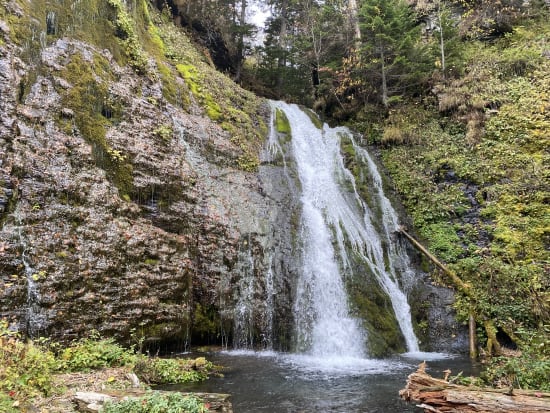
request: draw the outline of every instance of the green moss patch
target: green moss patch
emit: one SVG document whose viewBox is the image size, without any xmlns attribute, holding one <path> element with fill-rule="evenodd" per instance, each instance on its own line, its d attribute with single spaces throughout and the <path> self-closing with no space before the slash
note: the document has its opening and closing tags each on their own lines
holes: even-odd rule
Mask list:
<svg viewBox="0 0 550 413">
<path fill-rule="evenodd" d="M 406 351 L 405 342 L 394 314 L 390 299 L 382 290 L 376 280 L 372 277 L 367 276 L 361 279 L 355 276 L 353 280 L 347 280 L 346 284 L 349 296 L 352 312 L 363 321 L 363 327 L 367 333 L 367 345 L 369 350 L 369 354 L 374 357 L 381 357 L 389 355 L 393 353 Z"/>
<path fill-rule="evenodd" d="M 277 108 L 275 112 L 275 127 L 277 131 L 278 132 L 284 134 L 290 135 L 291 133 L 291 129 L 289 121 L 285 114 L 282 110 Z"/>
<path fill-rule="evenodd" d="M 79 54 L 74 54 L 61 75 L 73 86 L 69 90 L 61 90 L 63 105 L 73 110 L 75 114 L 74 121 L 80 133 L 92 147 L 93 158 L 98 166 L 106 171 L 108 179 L 119 189 L 121 196 L 130 193 L 133 185 L 132 164 L 124 153 L 111 147 L 106 140 L 106 131 L 122 112 L 122 105 L 118 103 L 108 94 L 108 83 L 112 78 L 112 74 L 107 70 L 109 66 L 107 61 L 99 55 L 94 56 L 93 62 L 88 62 Z"/>
</svg>

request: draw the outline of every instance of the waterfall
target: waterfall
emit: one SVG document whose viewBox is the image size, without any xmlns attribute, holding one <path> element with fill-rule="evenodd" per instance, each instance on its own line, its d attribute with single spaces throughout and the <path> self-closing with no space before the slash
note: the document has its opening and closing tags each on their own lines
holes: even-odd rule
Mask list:
<svg viewBox="0 0 550 413">
<path fill-rule="evenodd" d="M 407 346 L 409 352 L 419 352 L 418 341 L 413 330 L 410 313 L 410 307 L 404 294 L 397 283 L 396 274 L 400 273 L 405 289 L 411 288 L 414 278 L 414 274 L 409 257 L 403 245 L 395 241 L 392 235 L 399 225 L 397 213 L 384 193 L 382 185 L 382 180 L 376 165 L 368 152 L 353 141 L 356 152 L 365 162 L 371 177 L 375 191 L 374 196 L 381 211 L 382 232 L 380 236 L 385 239 L 388 252 L 388 269 L 382 272 L 383 276 L 379 278 L 382 286 L 392 300 L 392 304 L 397 320 L 405 338 Z M 378 255 L 376 265 L 382 271 L 384 263 L 383 256 Z M 368 219 L 367 213 L 364 219 Z"/>
<path fill-rule="evenodd" d="M 40 306 L 41 297 L 37 282 L 41 278 L 46 274 L 41 271 L 37 271 L 32 266 L 28 254 L 30 247 L 27 240 L 24 235 L 22 229 L 24 228 L 23 219 L 20 212 L 16 211 L 14 214 L 15 220 L 17 224 L 16 228 L 16 232 L 22 252 L 21 253 L 21 261 L 23 266 L 27 284 L 26 322 L 26 330 L 30 337 L 38 337 L 40 332 L 46 328 L 48 319 L 46 314 L 41 311 Z"/>
<path fill-rule="evenodd" d="M 290 124 L 292 153 L 300 180 L 302 212 L 299 233 L 303 243 L 302 270 L 297 283 L 294 309 L 297 343 L 297 350 L 317 356 L 335 355 L 340 356 L 363 357 L 366 337 L 359 319 L 351 315 L 345 286 L 346 277 L 352 276 L 351 253 L 359 257 L 375 277 L 383 291 L 389 296 L 398 323 L 410 352 L 418 352 L 418 343 L 413 330 L 409 305 L 398 279 L 398 273 L 406 279 L 412 277 L 408 259 L 403 249 L 393 245 L 392 234 L 397 228 L 397 216 L 387 197 L 383 194 L 381 179 L 374 163 L 366 151 L 356 145 L 349 130 L 345 128 L 316 127 L 308 115 L 297 106 L 279 102 L 272 102 L 273 110 L 283 110 Z M 340 148 L 340 141 L 343 136 L 352 141 L 357 153 L 368 166 L 368 172 L 374 184 L 376 201 L 381 212 L 378 223 L 373 212 L 357 193 L 354 175 L 345 167 Z M 270 135 L 270 147 L 277 147 Z"/>
</svg>

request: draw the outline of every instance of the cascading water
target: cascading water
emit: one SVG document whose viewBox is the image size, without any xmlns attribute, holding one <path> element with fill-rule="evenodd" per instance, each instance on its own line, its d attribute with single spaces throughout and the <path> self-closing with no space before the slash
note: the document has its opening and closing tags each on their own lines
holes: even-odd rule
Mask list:
<svg viewBox="0 0 550 413">
<path fill-rule="evenodd" d="M 23 224 L 23 219 L 17 210 L 14 215 L 17 225 L 16 229 L 21 249 L 21 258 L 27 283 L 27 298 L 26 329 L 30 337 L 38 337 L 40 332 L 44 330 L 47 324 L 47 315 L 41 312 L 39 304 L 41 297 L 37 284 L 37 280 L 42 276 L 41 272 L 35 271 L 30 262 L 28 255 L 29 246 L 27 241 L 22 232 Z"/>
<path fill-rule="evenodd" d="M 254 305 L 253 306 L 254 286 L 254 262 L 251 250 L 250 237 L 243 242 L 243 249 L 240 253 L 239 261 L 243 264 L 243 273 L 239 284 L 240 290 L 240 297 L 235 307 L 234 326 L 234 346 L 237 348 L 250 348 L 254 346 L 253 327 Z"/>
<path fill-rule="evenodd" d="M 396 214 L 381 188 L 380 176 L 368 154 L 363 149 L 358 151 L 369 167 L 380 204 L 382 222 L 375 225 L 373 213 L 357 194 L 353 174 L 345 168 L 340 149 L 340 136 L 344 135 L 353 141 L 351 133 L 345 128 L 316 127 L 308 115 L 297 106 L 279 102 L 272 102 L 273 108 L 284 112 L 290 124 L 292 155 L 295 161 L 301 186 L 302 217 L 299 229 L 303 244 L 302 271 L 298 280 L 294 310 L 298 350 L 317 356 L 333 355 L 338 356 L 364 357 L 365 333 L 361 328 L 359 320 L 350 315 L 344 279 L 352 273 L 349 250 L 359 257 L 375 276 L 383 290 L 388 294 L 400 328 L 410 352 L 418 352 L 418 343 L 413 330 L 409 306 L 405 296 L 398 283 L 396 269 L 401 273 L 410 274 L 404 252 L 394 246 L 384 249 L 384 245 L 392 245 L 391 235 L 397 228 Z M 272 147 L 278 147 L 271 142 Z"/>
<path fill-rule="evenodd" d="M 397 213 L 384 193 L 382 185 L 382 180 L 376 165 L 367 151 L 353 142 L 356 153 L 365 161 L 375 189 L 377 202 L 381 212 L 381 221 L 382 232 L 380 236 L 386 240 L 388 258 L 387 263 L 387 268 L 384 272 L 387 276 L 380 277 L 381 284 L 392 300 L 392 305 L 407 344 L 408 352 L 419 352 L 418 341 L 413 330 L 410 313 L 410 307 L 396 280 L 396 274 L 399 273 L 406 288 L 410 288 L 413 281 L 414 275 L 409 257 L 403 245 L 395 241 L 392 235 L 399 226 Z M 384 257 L 376 254 L 376 267 L 382 270 L 384 263 Z M 365 213 L 365 219 L 369 219 L 369 215 Z"/>
<path fill-rule="evenodd" d="M 237 269 L 238 281 L 222 287 L 241 293 L 231 301 L 224 301 L 236 316 L 233 334 L 237 350 L 218 354 L 221 365 L 229 366 L 227 377 L 205 391 L 231 392 L 235 410 L 246 412 L 316 412 L 323 411 L 357 413 L 369 410 L 381 412 L 413 412 L 417 407 L 403 403 L 396 395 L 407 375 L 416 369 L 417 359 L 430 360 L 446 358 L 446 354 L 420 353 L 412 327 L 410 309 L 403 291 L 411 290 L 414 272 L 404 247 L 394 235 L 398 225 L 397 214 L 382 189 L 382 179 L 369 153 L 357 145 L 346 128 L 317 128 L 308 115 L 296 106 L 272 101 L 272 130 L 262 157 L 259 176 L 262 192 L 269 201 L 268 225 L 265 233 L 266 241 L 259 250 L 250 250 L 250 242 L 257 234 L 252 234 L 241 247 Z M 372 355 L 376 355 L 373 344 L 380 340 L 384 346 L 391 341 L 375 330 L 386 320 L 391 334 L 399 337 L 392 348 L 403 349 L 403 342 L 398 333 L 399 324 L 410 354 L 388 359 L 368 358 L 367 347 Z M 250 351 L 259 347 L 250 339 L 265 336 L 266 350 L 281 349 L 286 352 Z M 356 294 L 371 293 L 367 315 Z M 353 169 L 358 179 L 346 168 L 345 164 L 359 166 Z M 291 133 L 287 132 L 284 116 L 288 119 Z M 374 320 L 383 320 L 379 325 L 370 321 L 371 312 Z M 261 312 L 266 323 L 259 322 L 257 317 Z"/>
</svg>

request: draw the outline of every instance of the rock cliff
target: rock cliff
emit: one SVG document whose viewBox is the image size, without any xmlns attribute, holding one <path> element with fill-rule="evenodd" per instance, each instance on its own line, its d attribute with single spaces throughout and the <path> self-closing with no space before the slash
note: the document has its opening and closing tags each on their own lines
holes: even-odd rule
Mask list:
<svg viewBox="0 0 550 413">
<path fill-rule="evenodd" d="M 232 338 L 234 306 L 239 297 L 239 280 L 246 271 L 262 272 L 265 266 L 263 250 L 268 247 L 269 219 L 278 206 L 264 194 L 256 160 L 267 119 L 266 103 L 240 89 L 209 66 L 208 59 L 191 48 L 183 50 L 181 45 L 189 43 L 185 36 L 141 2 L 102 1 L 87 5 L 77 1 L 50 7 L 47 2 L 8 1 L 0 5 L 0 85 L 2 121 L 0 125 L 0 272 L 1 276 L 0 311 L 16 328 L 32 336 L 49 335 L 65 341 L 94 329 L 124 339 L 134 336 L 184 345 L 194 335 L 195 342 L 221 341 Z M 240 103 L 227 110 L 214 93 L 225 88 L 225 95 Z M 138 37 L 143 49 L 132 50 L 131 36 Z"/>
<path fill-rule="evenodd" d="M 292 347 L 294 283 L 298 271 L 301 245 L 297 236 L 300 207 L 298 178 L 286 143 L 274 153 L 265 147 L 272 115 L 268 104 L 217 72 L 208 53 L 193 47 L 185 33 L 173 25 L 171 15 L 158 11 L 146 0 L 35 1 L 11 0 L 0 2 L 0 318 L 7 318 L 13 328 L 33 337 L 46 336 L 66 342 L 94 331 L 128 342 L 144 339 L 147 346 L 181 350 L 193 342 L 288 350 Z M 398 329 L 394 325 L 387 333 L 397 337 L 392 341 L 380 333 L 378 356 L 401 349 Z M 376 313 L 381 305 L 362 293 L 362 305 Z M 457 329 L 444 320 L 438 334 L 450 337 Z M 430 315 L 417 313 L 431 325 Z"/>
</svg>

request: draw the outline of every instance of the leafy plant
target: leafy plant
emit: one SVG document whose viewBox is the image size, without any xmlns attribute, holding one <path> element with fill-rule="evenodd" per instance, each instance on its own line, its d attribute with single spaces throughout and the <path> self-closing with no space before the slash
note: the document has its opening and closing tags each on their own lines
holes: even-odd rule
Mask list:
<svg viewBox="0 0 550 413">
<path fill-rule="evenodd" d="M 71 346 L 62 351 L 60 355 L 61 365 L 61 369 L 67 371 L 87 371 L 107 367 L 122 366 L 136 363 L 136 356 L 131 351 L 124 348 L 115 342 L 113 338 L 106 339 L 102 339 L 96 334 L 92 334 L 91 337 L 74 342 Z"/>
<path fill-rule="evenodd" d="M 135 21 L 129 14 L 124 3 L 120 0 L 108 0 L 108 3 L 113 7 L 116 12 L 115 26 L 116 32 L 115 34 L 123 46 L 126 54 L 128 57 L 131 65 L 141 74 L 146 74 L 147 58 L 142 48 L 138 34 Z"/>
<path fill-rule="evenodd" d="M 151 384 L 178 383 L 184 383 L 200 381 L 204 380 L 208 377 L 208 373 L 213 367 L 212 363 L 208 362 L 203 358 L 197 358 L 196 360 L 180 359 L 147 358 L 142 357 L 137 363 L 134 370 L 139 377 L 147 383 Z"/>
<path fill-rule="evenodd" d="M 57 363 L 54 354 L 50 351 L 42 347 L 31 342 L 25 343 L 19 340 L 19 336 L 8 329 L 8 323 L 4 320 L 0 320 L 0 392 L 6 392 L 21 398 L 31 397 L 40 394 L 52 394 L 54 390 L 52 382 L 52 375 L 57 367 Z M 4 399 L 1 403 L 5 403 Z"/>
<path fill-rule="evenodd" d="M 140 398 L 132 398 L 115 403 L 111 402 L 105 403 L 102 413 L 207 413 L 208 407 L 200 399 L 194 396 L 185 396 L 179 393 L 166 393 L 152 392 Z"/>
<path fill-rule="evenodd" d="M 76 341 L 69 347 L 60 351 L 56 345 L 45 339 L 23 342 L 17 333 L 9 330 L 6 320 L 0 320 L 0 411 L 10 413 L 24 401 L 40 396 L 49 396 L 60 389 L 54 387 L 53 378 L 56 373 L 75 372 L 84 372 L 94 369 L 123 366 L 135 366 L 135 373 L 146 383 L 182 383 L 205 380 L 214 366 L 203 358 L 198 358 L 194 360 L 149 358 L 144 355 L 135 355 L 135 345 L 126 350 L 111 338 L 107 339 L 102 338 L 95 332 L 89 337 Z M 204 405 L 197 399 L 159 396 L 152 393 L 138 402 L 132 401 L 104 411 L 121 412 L 206 412 Z M 136 410 L 134 406 L 139 406 L 145 410 Z"/>
<path fill-rule="evenodd" d="M 547 378 L 550 377 L 550 325 L 546 325 L 536 332 L 528 330 L 520 329 L 516 332 L 523 341 L 522 350 L 521 354 L 516 357 L 500 357 L 492 359 L 484 372 L 482 376 L 488 383 L 503 386 L 510 386 L 523 389 L 536 389 L 544 391 L 550 391 L 550 383 Z"/>
<path fill-rule="evenodd" d="M 17 408 L 18 402 L 12 398 L 9 394 L 5 394 L 4 392 L 0 392 L 0 411 L 4 413 L 17 413 L 21 411 Z"/>
</svg>

